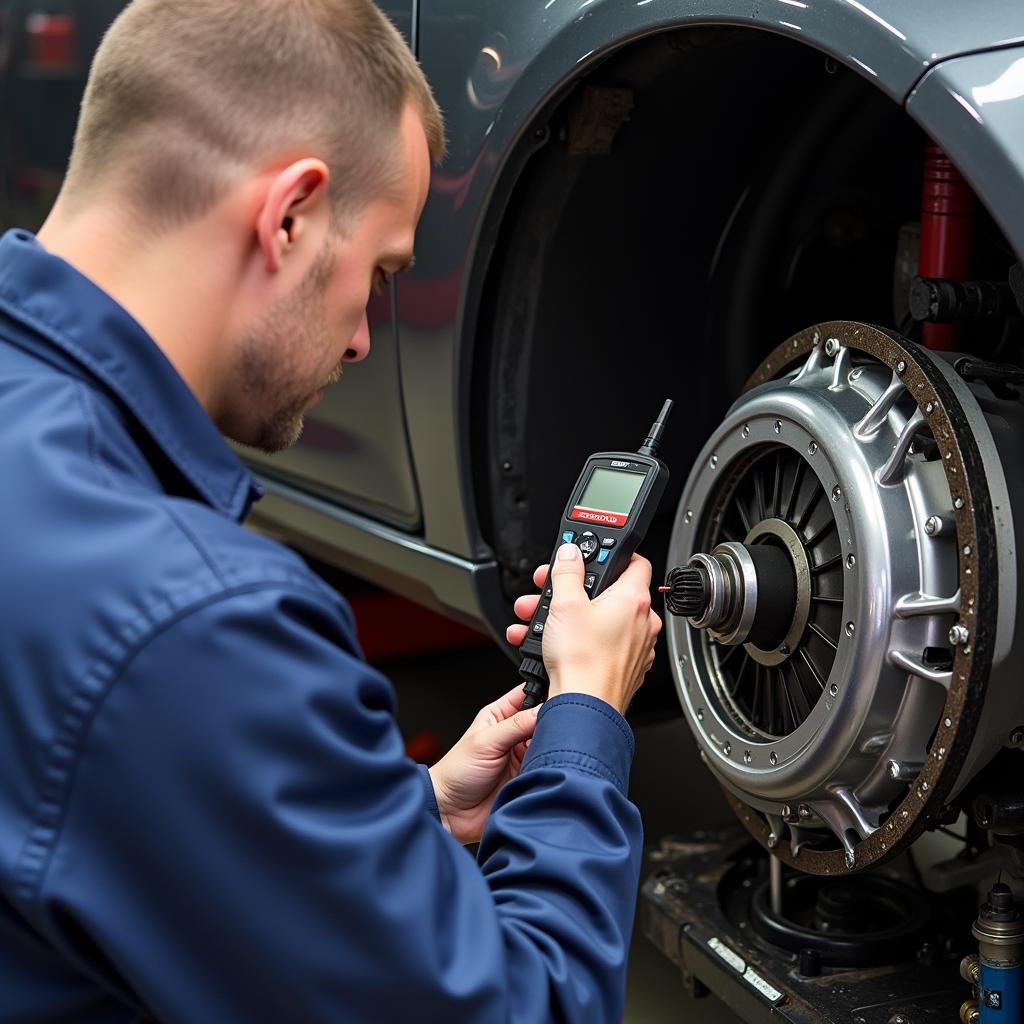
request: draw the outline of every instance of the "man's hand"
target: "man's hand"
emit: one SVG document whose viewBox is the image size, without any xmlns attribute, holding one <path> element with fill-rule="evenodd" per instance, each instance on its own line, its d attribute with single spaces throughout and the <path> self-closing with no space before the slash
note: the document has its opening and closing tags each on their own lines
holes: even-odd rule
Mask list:
<svg viewBox="0 0 1024 1024">
<path fill-rule="evenodd" d="M 575 691 L 599 697 L 623 713 L 654 662 L 654 644 L 662 626 L 661 618 L 650 608 L 651 564 L 636 553 L 618 580 L 591 602 L 583 587 L 584 567 L 581 554 L 574 544 L 561 546 L 549 572 L 553 593 L 543 635 L 543 659 L 550 679 L 549 696 Z M 539 595 L 520 597 L 515 604 L 515 613 L 525 622 L 530 622 L 539 600 Z M 509 627 L 505 635 L 510 643 L 519 647 L 525 638 L 527 626 L 517 624 Z M 550 568 L 540 565 L 533 575 L 536 586 L 545 587 Z"/>
<path fill-rule="evenodd" d="M 465 734 L 439 762 L 429 769 L 443 825 L 463 845 L 479 841 L 492 804 L 501 786 L 518 774 L 526 750 L 527 742 L 533 734 L 539 708 L 522 711 L 523 692 L 521 684 L 512 691 L 480 711 Z"/>
</svg>

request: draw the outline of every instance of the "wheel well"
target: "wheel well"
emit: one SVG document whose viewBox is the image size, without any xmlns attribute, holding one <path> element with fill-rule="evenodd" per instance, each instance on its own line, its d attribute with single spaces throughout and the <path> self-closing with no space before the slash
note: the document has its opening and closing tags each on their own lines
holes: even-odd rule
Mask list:
<svg viewBox="0 0 1024 1024">
<path fill-rule="evenodd" d="M 519 166 L 481 298 L 474 345 L 473 392 L 474 479 L 482 530 L 503 568 L 506 596 L 530 590 L 530 572 L 549 552 L 567 489 L 590 451 L 636 447 L 666 396 L 677 402 L 662 452 L 674 475 L 645 549 L 659 574 L 679 493 L 696 453 L 761 358 L 787 336 L 811 323 L 843 317 L 897 327 L 903 295 L 893 295 L 898 256 L 917 271 L 911 224 L 918 219 L 924 137 L 905 112 L 865 79 L 798 42 L 751 29 L 700 28 L 668 33 L 631 44 L 588 73 L 525 136 L 534 153 Z"/>
</svg>

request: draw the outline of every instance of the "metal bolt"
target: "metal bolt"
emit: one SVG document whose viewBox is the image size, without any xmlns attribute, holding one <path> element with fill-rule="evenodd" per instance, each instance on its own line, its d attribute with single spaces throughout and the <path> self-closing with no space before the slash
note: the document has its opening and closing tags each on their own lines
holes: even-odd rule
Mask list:
<svg viewBox="0 0 1024 1024">
<path fill-rule="evenodd" d="M 808 446 L 808 454 L 812 456 L 815 454 L 818 449 L 818 445 L 813 441 L 811 441 Z"/>
<path fill-rule="evenodd" d="M 969 639 L 969 631 L 967 627 L 960 622 L 950 628 L 948 636 L 949 642 L 954 647 L 966 644 Z"/>
<path fill-rule="evenodd" d="M 782 815 L 783 819 L 788 820 L 793 819 L 795 816 L 791 807 L 789 804 L 784 804 L 782 810 Z"/>
<path fill-rule="evenodd" d="M 743 425 L 741 433 L 743 438 L 749 437 L 750 429 L 749 425 Z"/>
<path fill-rule="evenodd" d="M 830 695 L 833 697 L 837 696 L 838 692 L 838 685 L 835 683 L 831 683 L 829 689 Z"/>
<path fill-rule="evenodd" d="M 723 750 L 727 756 L 731 754 L 731 743 L 727 741 L 724 745 Z"/>
<path fill-rule="evenodd" d="M 841 497 L 842 493 L 841 488 L 837 485 L 832 492 L 832 501 L 837 502 Z"/>
<path fill-rule="evenodd" d="M 503 471 L 507 473 L 512 471 L 514 465 L 509 461 L 505 461 L 502 465 Z"/>
<path fill-rule="evenodd" d="M 902 360 L 897 363 L 896 370 L 898 374 L 903 374 L 906 369 L 906 362 Z"/>
<path fill-rule="evenodd" d="M 964 501 L 961 497 L 957 497 L 954 501 L 954 508 L 958 510 L 962 509 L 964 505 Z"/>
<path fill-rule="evenodd" d="M 750 750 L 745 750 L 743 756 L 743 760 L 746 765 L 750 765 L 752 761 L 752 756 Z"/>
<path fill-rule="evenodd" d="M 771 751 L 769 755 L 769 760 L 772 765 L 776 765 L 778 760 L 777 755 L 775 751 Z"/>
<path fill-rule="evenodd" d="M 946 728 L 952 727 L 952 719 L 948 716 L 944 718 L 943 723 Z"/>
<path fill-rule="evenodd" d="M 717 455 L 712 455 L 709 460 L 710 468 L 714 470 L 717 466 L 719 460 Z"/>
<path fill-rule="evenodd" d="M 856 368 L 850 373 L 849 377 L 850 381 L 854 381 L 859 379 L 862 375 L 863 372 L 862 368 Z"/>
<path fill-rule="evenodd" d="M 933 402 L 928 402 L 925 410 L 927 414 L 931 414 L 934 410 L 935 406 Z"/>
<path fill-rule="evenodd" d="M 692 521 L 693 515 L 693 511 L 690 509 L 688 509 L 685 514 L 685 518 L 686 522 Z"/>
<path fill-rule="evenodd" d="M 848 849 L 845 854 L 845 863 L 848 868 L 852 868 L 855 866 L 856 858 L 855 851 L 851 849 Z"/>
<path fill-rule="evenodd" d="M 848 636 L 853 636 L 855 632 L 855 624 L 851 621 L 847 623 L 845 628 Z"/>
<path fill-rule="evenodd" d="M 826 340 L 825 349 L 825 353 L 829 358 L 833 358 L 838 352 L 840 348 L 840 344 L 838 340 L 834 338 L 830 338 Z"/>
<path fill-rule="evenodd" d="M 800 804 L 798 807 L 798 818 L 806 820 L 811 816 L 811 812 L 809 807 L 805 804 Z"/>
<path fill-rule="evenodd" d="M 1024 744 L 1024 727 L 1018 726 L 1011 733 L 1009 739 L 1011 745 L 1018 747 Z"/>
<path fill-rule="evenodd" d="M 900 1013 L 895 1013 L 889 1019 L 888 1024 L 909 1024 L 908 1018 L 904 1015 Z"/>
<path fill-rule="evenodd" d="M 781 434 L 783 424 L 781 420 L 776 420 L 774 424 L 774 430 L 777 434 Z"/>
<path fill-rule="evenodd" d="M 964 556 L 970 556 L 972 552 L 972 549 L 970 545 L 964 545 L 963 552 Z"/>
<path fill-rule="evenodd" d="M 778 843 L 778 839 L 777 835 L 773 832 L 769 832 L 767 837 L 766 844 L 769 849 L 774 849 Z"/>
<path fill-rule="evenodd" d="M 847 556 L 846 564 L 847 568 L 852 569 L 856 564 L 856 559 L 855 555 L 851 553 Z"/>
<path fill-rule="evenodd" d="M 704 715 L 704 709 L 700 707 L 697 711 L 696 716 L 698 721 L 703 721 Z"/>
<path fill-rule="evenodd" d="M 783 643 L 779 649 L 779 653 L 784 656 L 788 656 L 791 652 L 790 646 L 786 643 Z"/>
</svg>

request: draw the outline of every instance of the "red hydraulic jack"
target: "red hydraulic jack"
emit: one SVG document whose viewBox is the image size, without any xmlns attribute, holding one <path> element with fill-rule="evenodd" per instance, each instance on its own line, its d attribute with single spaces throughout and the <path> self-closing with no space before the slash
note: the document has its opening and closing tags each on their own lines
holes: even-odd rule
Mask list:
<svg viewBox="0 0 1024 1024">
<path fill-rule="evenodd" d="M 918 273 L 921 277 L 946 279 L 962 282 L 970 279 L 972 245 L 977 206 L 977 201 L 972 189 L 942 150 L 933 141 L 926 145 L 923 179 L 921 221 Z M 954 323 L 936 323 L 924 322 L 922 326 L 922 342 L 927 348 L 948 351 L 959 348 L 960 327 Z"/>
</svg>

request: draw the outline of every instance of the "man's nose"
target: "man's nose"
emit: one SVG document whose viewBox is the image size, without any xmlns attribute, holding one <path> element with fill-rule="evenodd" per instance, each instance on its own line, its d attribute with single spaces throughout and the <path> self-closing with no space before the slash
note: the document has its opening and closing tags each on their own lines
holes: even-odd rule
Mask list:
<svg viewBox="0 0 1024 1024">
<path fill-rule="evenodd" d="M 343 362 L 355 363 L 365 359 L 370 349 L 370 334 L 367 314 L 364 312 L 361 322 L 351 340 L 350 344 L 343 357 Z"/>
</svg>

